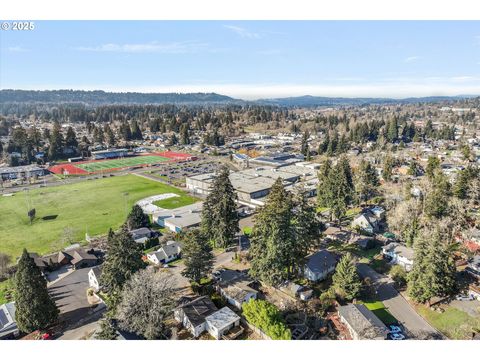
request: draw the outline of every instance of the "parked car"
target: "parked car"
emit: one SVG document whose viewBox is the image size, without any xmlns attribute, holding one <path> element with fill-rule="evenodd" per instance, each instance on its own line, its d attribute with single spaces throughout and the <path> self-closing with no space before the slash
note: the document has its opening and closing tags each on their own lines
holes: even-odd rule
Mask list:
<svg viewBox="0 0 480 360">
<path fill-rule="evenodd" d="M 401 333 L 402 331 L 402 329 L 398 326 L 394 325 L 390 325 L 389 328 L 390 333 Z"/>
<path fill-rule="evenodd" d="M 390 333 L 388 336 L 389 339 L 392 340 L 404 340 L 406 338 L 405 335 L 404 335 L 400 333 Z"/>
<path fill-rule="evenodd" d="M 474 296 L 471 294 L 458 294 L 455 299 L 459 301 L 470 301 L 474 300 Z"/>
</svg>

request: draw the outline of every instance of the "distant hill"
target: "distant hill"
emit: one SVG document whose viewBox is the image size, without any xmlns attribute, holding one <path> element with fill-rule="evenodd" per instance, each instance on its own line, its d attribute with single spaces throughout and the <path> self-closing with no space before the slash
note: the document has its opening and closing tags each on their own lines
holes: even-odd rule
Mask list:
<svg viewBox="0 0 480 360">
<path fill-rule="evenodd" d="M 70 90 L 49 90 L 41 91 L 0 89 L 0 104 L 13 103 L 40 103 L 44 104 L 73 103 L 81 103 L 93 106 L 113 104 L 160 104 L 213 105 L 232 104 L 245 105 L 245 104 L 278 106 L 283 107 L 308 107 L 331 106 L 354 106 L 374 104 L 399 104 L 452 101 L 475 97 L 470 95 L 448 96 L 414 97 L 402 99 L 384 98 L 355 98 L 306 96 L 265 99 L 261 99 L 253 101 L 246 101 L 215 93 L 161 93 L 117 92 Z"/>
<path fill-rule="evenodd" d="M 6 89 L 0 91 L 0 103 L 83 103 L 91 105 L 118 104 L 210 104 L 221 104 L 238 102 L 239 101 L 227 96 L 214 93 L 149 93 L 127 92 L 123 93 L 113 92 L 107 92 L 99 90 L 93 91 L 69 90 L 55 90 L 43 91 L 21 90 L 12 90 Z"/>
<path fill-rule="evenodd" d="M 353 98 L 331 97 L 320 97 L 307 95 L 305 96 L 283 98 L 263 99 L 257 100 L 255 103 L 267 105 L 273 105 L 289 107 L 304 107 L 327 106 L 353 106 L 375 104 L 399 104 L 416 103 L 439 102 L 465 99 L 476 97 L 471 95 L 449 96 L 413 97 L 401 99 L 385 98 Z"/>
</svg>

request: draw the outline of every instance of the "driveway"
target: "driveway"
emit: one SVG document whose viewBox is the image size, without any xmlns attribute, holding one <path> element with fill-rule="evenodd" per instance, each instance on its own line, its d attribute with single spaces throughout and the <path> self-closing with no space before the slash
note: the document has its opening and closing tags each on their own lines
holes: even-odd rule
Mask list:
<svg viewBox="0 0 480 360">
<path fill-rule="evenodd" d="M 357 266 L 358 273 L 363 278 L 369 277 L 376 286 L 377 294 L 377 299 L 382 302 L 391 314 L 404 326 L 410 338 L 419 339 L 425 339 L 440 338 L 443 336 L 425 321 L 392 285 L 392 281 L 388 277 L 378 273 L 366 264 L 359 263 Z"/>
<path fill-rule="evenodd" d="M 170 273 L 172 281 L 175 285 L 175 287 L 180 293 L 185 292 L 190 292 L 190 285 L 189 280 L 184 277 L 181 273 L 185 268 L 183 262 L 181 262 L 176 264 L 162 270 Z M 214 265 L 214 270 L 222 267 L 226 266 L 231 263 L 234 252 L 223 252 L 215 256 Z"/>
<path fill-rule="evenodd" d="M 73 271 L 68 275 L 58 280 L 48 288 L 50 294 L 56 303 L 60 311 L 59 318 L 60 322 L 64 324 L 66 329 L 74 329 L 91 321 L 98 317 L 103 311 L 105 307 L 101 304 L 95 308 L 91 307 L 87 300 L 86 292 L 89 286 L 88 279 L 88 272 L 91 268 L 86 268 Z"/>
</svg>

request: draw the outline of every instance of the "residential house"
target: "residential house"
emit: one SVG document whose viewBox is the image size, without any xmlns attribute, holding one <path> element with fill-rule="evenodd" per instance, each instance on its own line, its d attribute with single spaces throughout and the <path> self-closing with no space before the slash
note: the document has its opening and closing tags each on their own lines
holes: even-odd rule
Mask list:
<svg viewBox="0 0 480 360">
<path fill-rule="evenodd" d="M 206 329 L 209 333 L 212 336 L 216 339 L 221 339 L 225 336 L 232 330 L 240 327 L 240 317 L 228 307 L 223 307 L 223 308 L 206 317 L 205 319 L 206 325 Z M 232 334 L 240 335 L 243 330 L 242 328 L 240 331 L 233 331 Z"/>
<path fill-rule="evenodd" d="M 476 255 L 478 256 L 474 256 L 468 263 L 468 265 L 465 270 L 466 272 L 475 278 L 480 279 L 480 255 Z"/>
<path fill-rule="evenodd" d="M 350 304 L 338 307 L 338 314 L 341 321 L 345 324 L 354 340 L 385 340 L 389 332 L 388 328 L 385 325 L 378 317 L 363 304 Z"/>
<path fill-rule="evenodd" d="M 133 240 L 137 243 L 143 245 L 151 238 L 157 236 L 157 233 L 148 228 L 144 227 L 140 228 L 129 231 L 130 235 L 131 235 Z"/>
<path fill-rule="evenodd" d="M 355 217 L 351 224 L 352 228 L 356 229 L 357 228 L 370 234 L 378 233 L 380 229 L 380 219 L 376 217 L 374 213 L 369 210 L 367 210 L 360 214 Z"/>
<path fill-rule="evenodd" d="M 34 261 L 37 266 L 43 272 L 51 271 L 57 269 L 62 266 L 68 265 L 72 265 L 74 269 L 78 269 L 97 265 L 99 263 L 99 259 L 94 249 L 86 250 L 79 248 L 74 248 L 72 249 L 60 251 L 56 253 L 43 256 L 40 256 L 36 253 L 29 253 L 29 255 Z"/>
<path fill-rule="evenodd" d="M 414 250 L 411 248 L 405 246 L 398 243 L 390 243 L 382 247 L 382 253 L 390 262 L 392 264 L 400 265 L 405 268 L 405 270 L 409 271 L 413 268 L 414 254 Z"/>
<path fill-rule="evenodd" d="M 238 309 L 242 309 L 242 304 L 251 300 L 252 299 L 257 299 L 258 291 L 253 288 L 254 281 L 244 272 L 226 269 L 223 269 L 218 272 L 216 289 L 227 301 L 230 304 L 234 306 Z"/>
<path fill-rule="evenodd" d="M 351 233 L 350 231 L 333 226 L 329 226 L 323 233 L 325 237 L 326 238 L 330 240 L 347 242 L 350 237 L 351 237 Z"/>
<path fill-rule="evenodd" d="M 177 259 L 181 256 L 181 247 L 179 243 L 174 241 L 170 241 L 165 245 L 164 245 L 156 251 L 152 252 L 147 255 L 148 260 L 157 265 L 162 264 L 166 264 Z"/>
<path fill-rule="evenodd" d="M 328 275 L 334 271 L 337 263 L 337 258 L 333 254 L 326 250 L 321 250 L 316 253 L 307 257 L 307 262 L 304 269 L 304 275 L 308 280 L 313 281 L 320 281 L 325 279 Z"/>
<path fill-rule="evenodd" d="M 100 289 L 100 279 L 102 270 L 102 266 L 95 266 L 89 270 L 88 275 L 89 286 L 98 292 Z"/>
<path fill-rule="evenodd" d="M 7 339 L 12 339 L 18 336 L 20 333 L 15 320 L 15 302 L 11 302 L 1 305 L 0 306 L 0 340 Z"/>
</svg>

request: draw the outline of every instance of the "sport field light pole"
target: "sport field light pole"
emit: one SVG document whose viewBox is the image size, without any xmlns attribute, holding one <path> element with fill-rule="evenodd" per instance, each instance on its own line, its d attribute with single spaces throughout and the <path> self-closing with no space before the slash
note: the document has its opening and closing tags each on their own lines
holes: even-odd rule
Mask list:
<svg viewBox="0 0 480 360">
<path fill-rule="evenodd" d="M 128 215 L 127 210 L 127 201 L 129 193 L 128 192 L 124 192 L 126 193 L 123 193 L 124 197 L 125 211 L 125 219 L 126 219 Z"/>
</svg>

